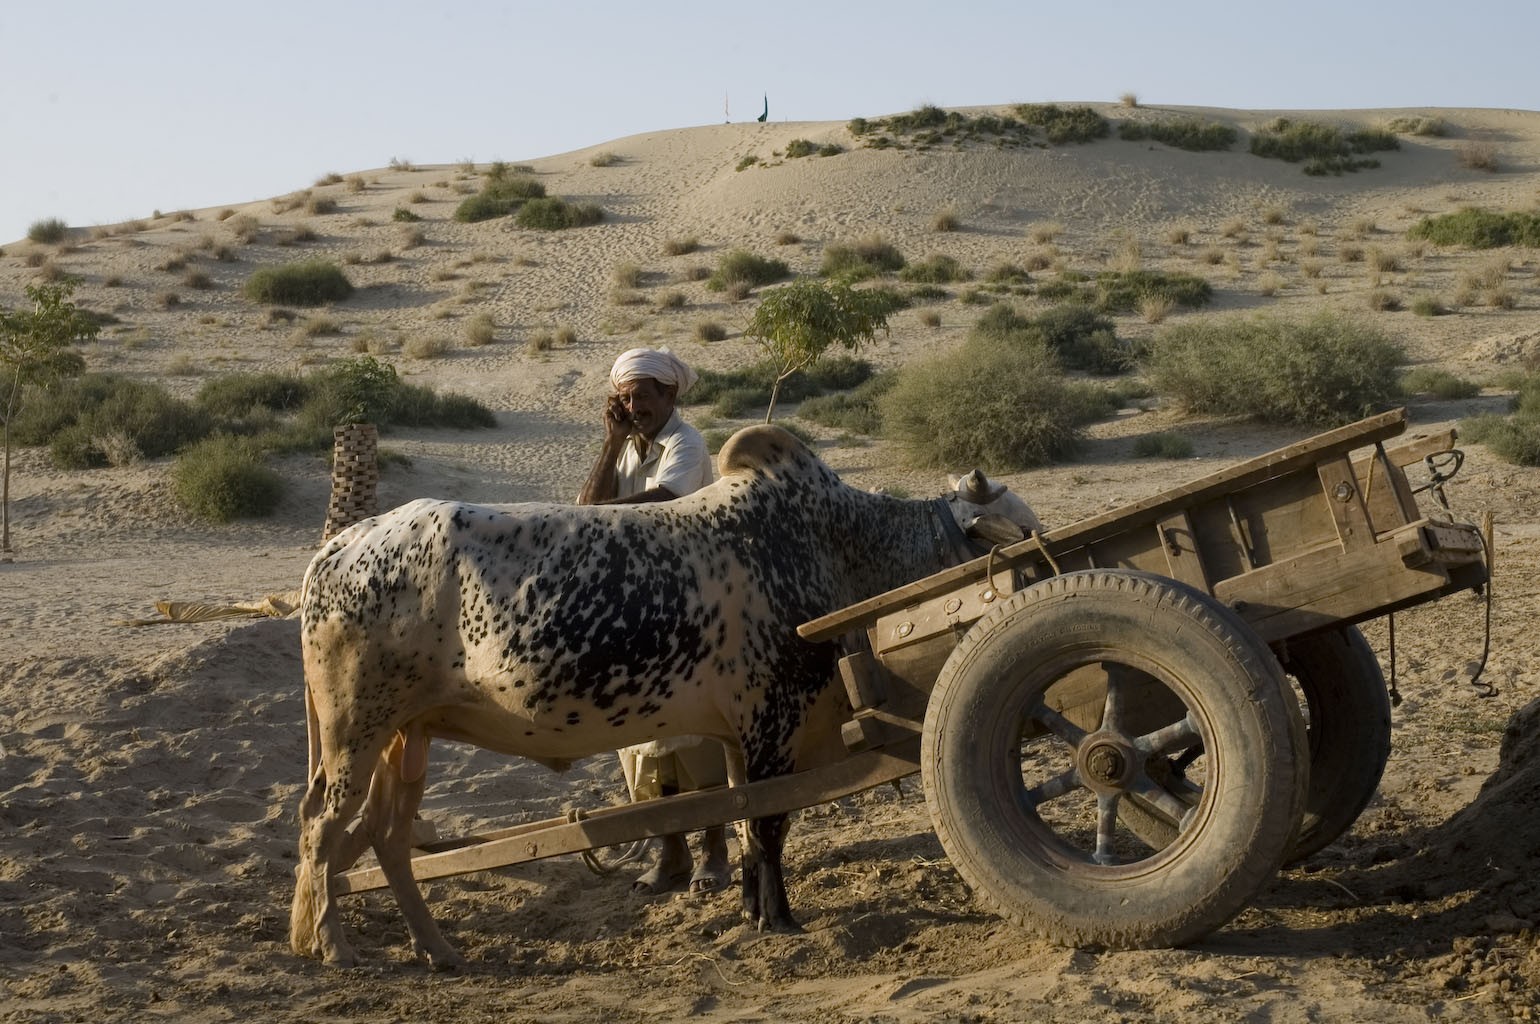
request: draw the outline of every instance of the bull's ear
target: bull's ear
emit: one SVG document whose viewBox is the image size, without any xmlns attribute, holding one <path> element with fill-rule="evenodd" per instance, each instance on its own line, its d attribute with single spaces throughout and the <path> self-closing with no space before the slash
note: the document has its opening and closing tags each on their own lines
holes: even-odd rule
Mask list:
<svg viewBox="0 0 1540 1024">
<path fill-rule="evenodd" d="M 979 539 L 991 544 L 1010 544 L 1023 540 L 1025 536 L 1023 528 L 1005 516 L 994 513 L 983 513 L 972 518 L 964 527 L 965 534 L 970 537 Z"/>
<path fill-rule="evenodd" d="M 955 474 L 949 473 L 947 477 L 949 487 L 952 492 L 959 492 L 962 485 L 962 478 Z"/>
</svg>

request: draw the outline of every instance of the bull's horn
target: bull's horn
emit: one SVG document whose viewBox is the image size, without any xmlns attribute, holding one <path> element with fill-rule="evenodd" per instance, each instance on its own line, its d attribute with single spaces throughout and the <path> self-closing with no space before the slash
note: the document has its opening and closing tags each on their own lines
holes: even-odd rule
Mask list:
<svg viewBox="0 0 1540 1024">
<path fill-rule="evenodd" d="M 987 500 L 989 492 L 988 482 L 980 470 L 974 469 L 965 476 L 962 482 L 962 490 L 968 499 L 977 503 L 983 503 Z"/>
</svg>

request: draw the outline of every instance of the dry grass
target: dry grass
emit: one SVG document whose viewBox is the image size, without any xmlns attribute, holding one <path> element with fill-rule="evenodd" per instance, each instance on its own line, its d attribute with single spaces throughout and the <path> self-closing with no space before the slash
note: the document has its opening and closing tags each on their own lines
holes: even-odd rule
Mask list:
<svg viewBox="0 0 1540 1024">
<path fill-rule="evenodd" d="M 703 343 L 716 342 L 725 340 L 728 335 L 727 329 L 716 320 L 702 320 L 695 325 L 694 336 L 696 340 Z"/>
<path fill-rule="evenodd" d="M 1370 247 L 1366 253 L 1366 259 L 1367 265 L 1376 271 L 1384 273 L 1396 272 L 1401 269 L 1401 259 L 1395 252 L 1377 247 Z"/>
<path fill-rule="evenodd" d="M 1063 225 L 1057 222 L 1046 222 L 1034 225 L 1027 230 L 1028 238 L 1036 244 L 1048 244 L 1057 240 L 1064 230 Z"/>
<path fill-rule="evenodd" d="M 1247 234 L 1245 222 L 1238 218 L 1232 218 L 1221 224 L 1219 231 L 1221 237 L 1234 240 L 1244 240 Z"/>
<path fill-rule="evenodd" d="M 1378 231 L 1378 226 L 1373 218 L 1365 217 L 1358 217 L 1350 220 L 1346 226 L 1345 237 L 1356 239 L 1364 239 Z"/>
<path fill-rule="evenodd" d="M 1125 92 L 1119 95 L 1119 101 L 1121 105 L 1127 108 L 1137 108 L 1139 104 L 1137 94 L 1132 92 Z"/>
<path fill-rule="evenodd" d="M 1140 300 L 1138 307 L 1141 318 L 1147 323 L 1156 324 L 1163 322 L 1169 315 L 1174 307 L 1174 302 L 1166 296 L 1150 295 Z"/>
<path fill-rule="evenodd" d="M 1224 250 L 1216 246 L 1209 246 L 1201 250 L 1198 257 L 1202 263 L 1212 266 L 1217 266 L 1223 262 L 1226 254 Z"/>
<path fill-rule="evenodd" d="M 452 344 L 448 338 L 440 335 L 431 335 L 417 334 L 407 339 L 402 346 L 402 354 L 411 359 L 426 360 L 442 357 L 452 350 Z"/>
<path fill-rule="evenodd" d="M 1494 173 L 1499 169 L 1499 155 L 1495 146 L 1489 142 L 1472 140 L 1460 144 L 1456 149 L 1456 158 L 1461 166 L 1468 169 Z"/>
<path fill-rule="evenodd" d="M 684 308 L 687 304 L 687 297 L 683 292 L 676 290 L 669 290 L 658 297 L 656 305 L 659 310 L 675 310 Z"/>
<path fill-rule="evenodd" d="M 930 309 L 921 311 L 917 314 L 917 318 L 922 325 L 932 328 L 939 328 L 942 323 L 942 318 L 939 312 Z"/>
<path fill-rule="evenodd" d="M 672 238 L 665 241 L 663 248 L 665 255 L 675 256 L 693 253 L 699 249 L 699 240 L 695 235 L 682 238 Z"/>
<path fill-rule="evenodd" d="M 948 233 L 960 230 L 961 225 L 959 216 L 955 208 L 950 205 L 939 209 L 933 213 L 930 222 L 930 231 L 938 233 Z"/>
<path fill-rule="evenodd" d="M 1313 280 L 1320 278 L 1323 268 L 1323 264 L 1318 260 L 1309 259 L 1300 261 L 1299 266 L 1301 274 L 1305 277 Z"/>
<path fill-rule="evenodd" d="M 592 155 L 589 160 L 589 165 L 598 168 L 610 167 L 620 163 L 622 158 L 617 154 L 611 151 L 605 150 Z"/>
<path fill-rule="evenodd" d="M 1165 238 L 1169 245 L 1188 245 L 1192 235 L 1192 229 L 1185 225 L 1172 225 L 1166 229 Z"/>
<path fill-rule="evenodd" d="M 1259 294 L 1268 297 L 1274 297 L 1284 286 L 1284 279 L 1279 273 L 1268 271 L 1259 276 L 1257 285 Z"/>
<path fill-rule="evenodd" d="M 1341 262 L 1347 264 L 1362 262 L 1365 258 L 1364 248 L 1358 245 L 1345 243 L 1338 246 L 1338 257 Z"/>
<path fill-rule="evenodd" d="M 1263 210 L 1261 216 L 1262 222 L 1266 225 L 1282 225 L 1286 223 L 1286 212 L 1282 207 L 1274 206 L 1269 206 Z"/>
<path fill-rule="evenodd" d="M 486 312 L 479 312 L 468 318 L 462 326 L 462 338 L 468 347 L 483 347 L 490 344 L 495 340 L 496 326 L 495 321 L 491 314 Z"/>
<path fill-rule="evenodd" d="M 616 264 L 612 269 L 612 279 L 614 284 L 620 288 L 633 289 L 640 286 L 643 278 L 643 268 L 635 262 L 626 261 Z"/>
<path fill-rule="evenodd" d="M 788 230 L 784 230 L 777 232 L 774 238 L 775 244 L 782 246 L 799 244 L 802 240 L 795 232 Z"/>
</svg>

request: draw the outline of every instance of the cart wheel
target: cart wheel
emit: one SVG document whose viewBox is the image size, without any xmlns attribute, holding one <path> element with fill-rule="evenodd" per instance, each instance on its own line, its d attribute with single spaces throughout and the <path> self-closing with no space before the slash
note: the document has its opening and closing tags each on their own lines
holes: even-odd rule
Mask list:
<svg viewBox="0 0 1540 1024">
<path fill-rule="evenodd" d="M 1388 691 L 1376 657 L 1357 627 L 1349 627 L 1293 639 L 1284 644 L 1284 670 L 1296 682 L 1307 720 L 1310 780 L 1298 833 L 1284 863 L 1299 862 L 1329 845 L 1350 828 L 1375 794 L 1390 752 L 1391 712 Z M 1119 820 L 1155 850 L 1175 840 L 1179 822 L 1135 797 L 1120 803 Z M 1183 778 L 1182 763 L 1191 752 L 1175 750 L 1164 761 L 1146 764 L 1152 778 L 1187 805 L 1196 802 L 1198 791 Z"/>
<path fill-rule="evenodd" d="M 1100 570 L 1058 576 L 1013 595 L 973 626 L 944 665 L 929 701 L 922 738 L 922 771 L 931 818 L 951 861 L 982 902 L 1012 921 L 1061 943 L 1121 948 L 1176 945 L 1197 939 L 1229 920 L 1278 870 L 1299 821 L 1308 772 L 1304 731 L 1294 696 L 1270 650 L 1237 616 L 1205 595 L 1167 578 L 1144 573 Z M 1172 843 L 1154 849 L 1119 821 L 1119 806 L 1134 797 L 1182 824 Z M 1170 753 L 1187 751 L 1178 778 L 1169 777 Z"/>
<path fill-rule="evenodd" d="M 1350 627 L 1291 640 L 1286 644 L 1284 670 L 1296 680 L 1304 697 L 1310 758 L 1310 782 L 1298 835 L 1286 862 L 1301 861 L 1332 843 L 1350 828 L 1375 794 L 1389 756 L 1391 743 L 1391 708 L 1385 680 L 1373 650 L 1356 627 Z"/>
</svg>

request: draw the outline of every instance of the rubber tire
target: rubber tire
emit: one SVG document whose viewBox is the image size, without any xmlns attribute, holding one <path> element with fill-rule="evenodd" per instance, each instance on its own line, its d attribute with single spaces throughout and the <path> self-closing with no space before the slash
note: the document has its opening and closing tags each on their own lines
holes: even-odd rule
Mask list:
<svg viewBox="0 0 1540 1024">
<path fill-rule="evenodd" d="M 1372 649 L 1355 626 L 1294 638 L 1280 645 L 1284 671 L 1296 681 L 1305 700 L 1310 779 L 1298 832 L 1284 864 L 1301 862 L 1332 843 L 1351 827 L 1376 793 L 1391 750 L 1391 704 L 1382 671 Z M 1128 800 L 1120 808 L 1120 820 L 1152 847 L 1161 848 L 1173 841 L 1177 831 L 1170 821 Z"/>
<path fill-rule="evenodd" d="M 1300 827 L 1286 863 L 1298 862 L 1328 846 L 1350 828 L 1377 792 L 1391 749 L 1391 702 L 1377 657 L 1356 626 L 1349 627 L 1290 640 L 1283 647 L 1283 668 L 1296 679 L 1305 698 L 1310 766 L 1310 781 Z"/>
<path fill-rule="evenodd" d="M 1230 920 L 1278 871 L 1300 819 L 1308 771 L 1303 723 L 1292 691 L 1271 651 L 1239 617 L 1206 595 L 1166 577 L 1137 572 L 1094 570 L 1057 576 L 1011 596 L 972 626 L 942 668 L 929 702 L 922 735 L 921 768 L 931 820 L 951 861 L 982 905 L 1017 924 L 1063 945 L 1126 948 L 1174 946 L 1196 941 Z M 1021 771 L 1022 721 L 1053 682 L 1081 664 L 1107 661 L 1134 666 L 1176 692 L 1199 721 L 1210 775 L 1193 819 L 1176 842 L 1140 861 L 1105 868 L 1055 837 L 1025 800 Z"/>
</svg>

